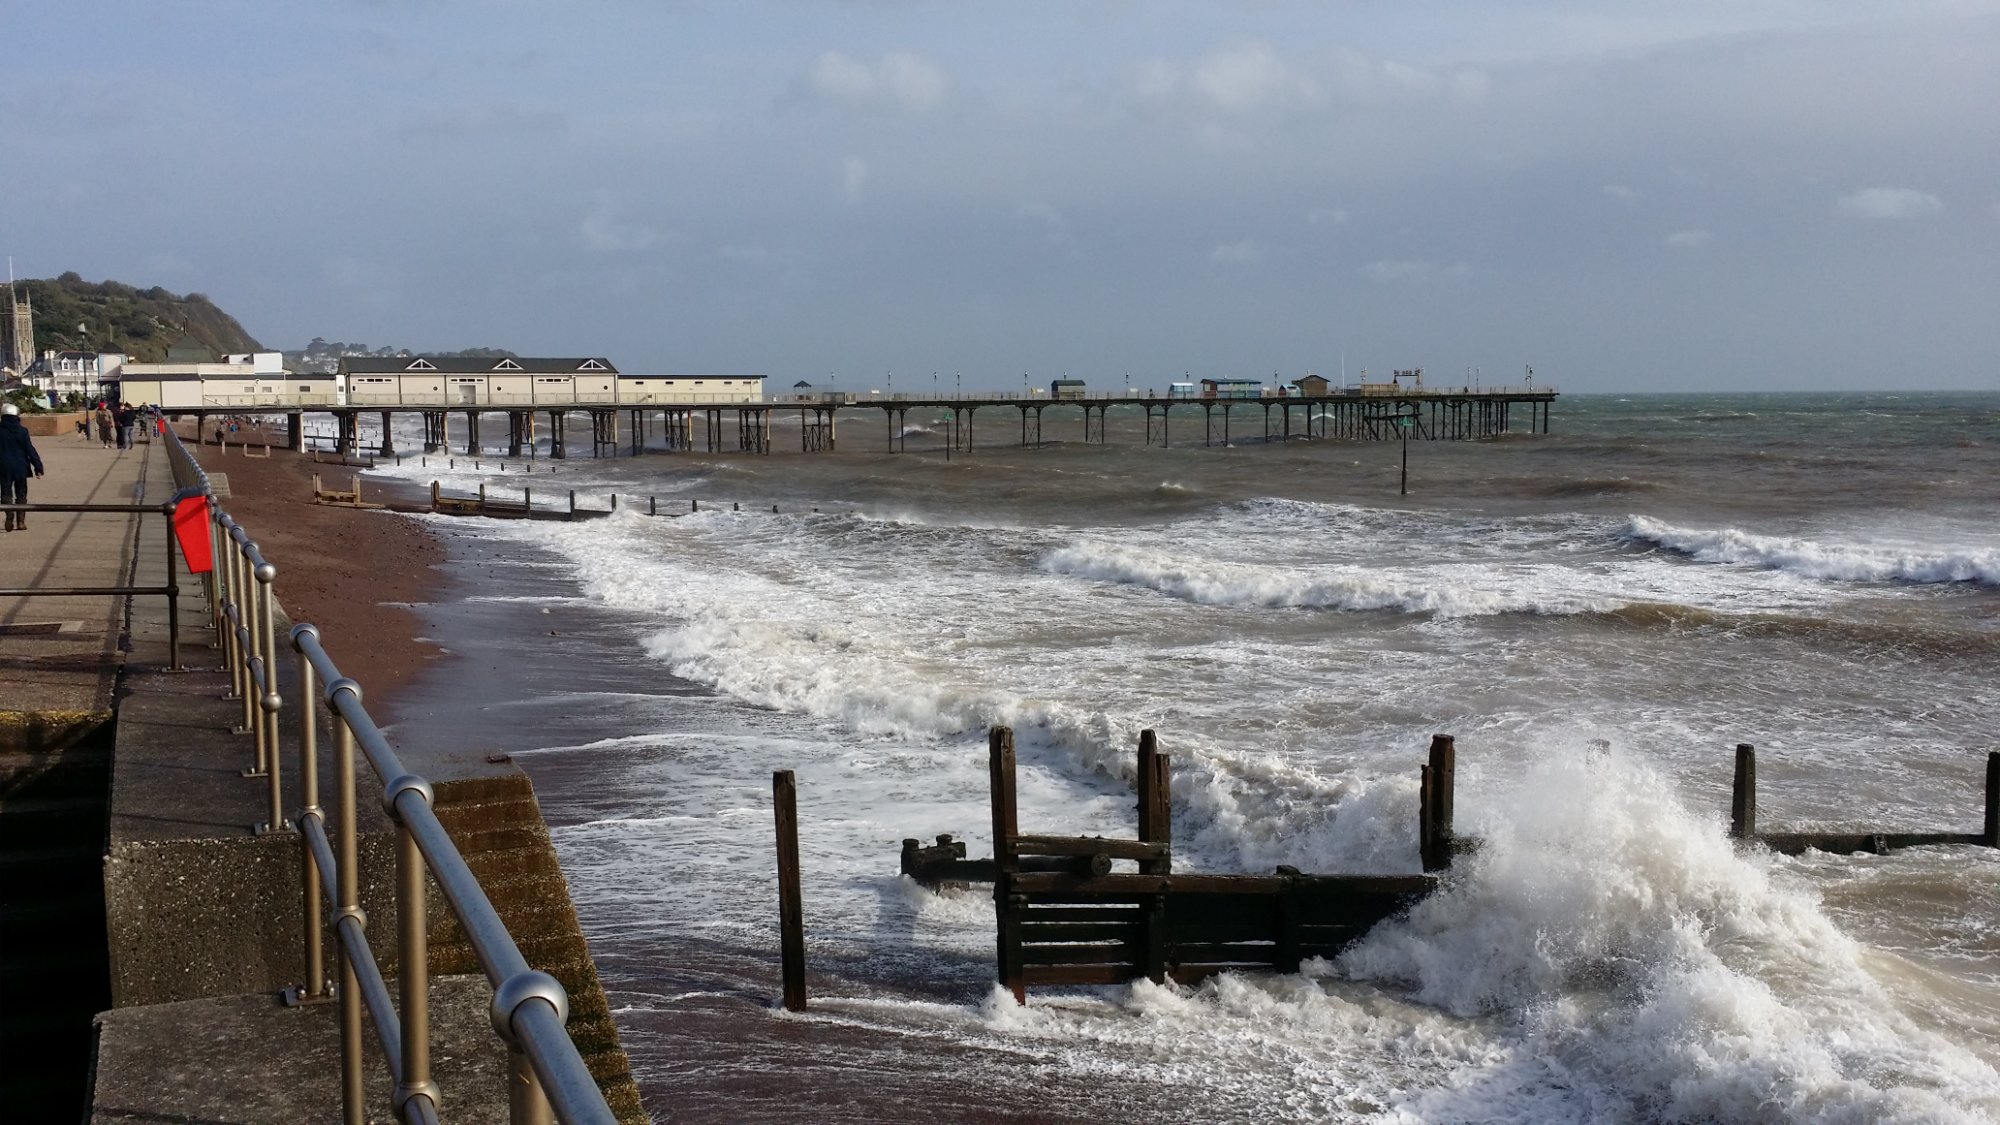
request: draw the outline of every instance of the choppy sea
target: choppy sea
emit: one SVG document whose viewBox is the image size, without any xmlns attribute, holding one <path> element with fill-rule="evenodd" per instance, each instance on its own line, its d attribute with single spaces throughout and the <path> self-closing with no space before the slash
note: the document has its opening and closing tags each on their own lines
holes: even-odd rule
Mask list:
<svg viewBox="0 0 2000 1125">
<path fill-rule="evenodd" d="M 1733 745 L 1758 746 L 1763 828 L 1978 831 L 1985 757 L 2000 736 L 2000 394 L 1562 396 L 1547 435 L 1409 445 L 1409 495 L 1399 495 L 1397 444 L 1262 439 L 1262 410 L 1238 407 L 1225 448 L 1177 417 L 1171 446 L 1146 445 L 1138 416 L 1111 415 L 1107 443 L 1085 443 L 1079 413 L 1052 406 L 1038 448 L 1020 448 L 1012 411 L 980 411 L 974 450 L 945 456 L 942 420 L 919 408 L 892 455 L 878 410 L 842 414 L 839 453 L 800 455 L 795 421 L 778 427 L 773 455 L 680 453 L 534 463 L 414 456 L 384 473 L 453 490 L 621 501 L 615 517 L 575 523 L 436 520 L 466 571 L 459 602 L 432 608 L 447 645 L 482 649 L 480 737 L 533 775 L 647 1102 L 663 1119 L 1478 1122 L 1986 1122 L 2000 1118 L 2000 850 L 1935 846 L 1876 856 L 1782 858 L 1726 839 Z M 990 855 L 984 744 L 989 724 L 1016 728 L 1025 831 L 1131 835 L 1133 745 L 1144 727 L 1171 753 L 1177 871 L 1415 872 L 1417 769 L 1433 732 L 1457 736 L 1459 829 L 1485 839 L 1432 899 L 1304 974 L 1223 976 L 1200 986 L 1035 990 L 1026 1009 L 993 989 L 993 907 L 983 888 L 933 895 L 896 874 L 900 840 L 951 832 Z M 800 1017 L 776 1011 L 777 912 L 769 792 L 774 768 L 798 772 L 813 1010 Z M 466 737 L 464 723 L 412 713 L 399 738 Z"/>
</svg>

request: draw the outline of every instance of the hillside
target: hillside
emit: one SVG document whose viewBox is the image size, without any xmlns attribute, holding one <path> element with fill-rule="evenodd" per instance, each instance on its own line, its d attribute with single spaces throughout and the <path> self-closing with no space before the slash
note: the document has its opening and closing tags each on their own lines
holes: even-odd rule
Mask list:
<svg viewBox="0 0 2000 1125">
<path fill-rule="evenodd" d="M 52 349 L 120 352 L 137 362 L 165 362 L 169 349 L 187 336 L 217 355 L 262 350 L 261 345 L 234 319 L 201 293 L 179 295 L 159 287 L 141 289 L 116 281 L 88 282 L 72 271 L 52 280 L 31 279 L 14 283 L 33 303 L 36 353 Z"/>
</svg>

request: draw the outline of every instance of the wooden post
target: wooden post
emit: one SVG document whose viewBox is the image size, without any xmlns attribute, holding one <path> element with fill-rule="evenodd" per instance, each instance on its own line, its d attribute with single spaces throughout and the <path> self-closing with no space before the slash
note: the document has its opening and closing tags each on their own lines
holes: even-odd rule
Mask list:
<svg viewBox="0 0 2000 1125">
<path fill-rule="evenodd" d="M 1420 769 L 1419 822 L 1419 851 L 1422 868 L 1427 873 L 1433 871 L 1433 857 L 1436 851 L 1435 844 L 1433 785 L 1432 768 L 1426 763 Z"/>
<path fill-rule="evenodd" d="M 1428 813 L 1428 850 L 1424 855 L 1424 868 L 1426 872 L 1442 870 L 1450 866 L 1454 840 L 1455 741 L 1451 735 L 1435 734 L 1431 742 L 1424 786 L 1424 806 Z"/>
<path fill-rule="evenodd" d="M 432 511 L 437 512 L 440 507 L 440 485 L 438 481 L 434 480 L 430 486 Z"/>
<path fill-rule="evenodd" d="M 524 487 L 523 501 L 524 507 L 524 514 L 528 514 L 532 512 L 532 489 Z"/>
<path fill-rule="evenodd" d="M 657 516 L 657 496 L 649 496 L 648 511 L 649 516 Z"/>
<path fill-rule="evenodd" d="M 807 1006 L 806 980 L 795 778 L 792 770 L 780 770 L 773 773 L 774 806 L 777 840 L 777 863 L 779 879 L 783 1002 L 788 1011 L 804 1011 Z"/>
<path fill-rule="evenodd" d="M 1139 839 L 1143 842 L 1171 845 L 1170 757 L 1158 751 L 1156 733 L 1152 730 L 1143 730 L 1139 736 L 1138 757 L 1138 785 L 1139 789 L 1138 826 Z M 1164 856 L 1155 861 L 1141 861 L 1140 870 L 1144 874 L 1166 875 L 1171 873 L 1171 858 Z"/>
<path fill-rule="evenodd" d="M 1989 751 L 1985 781 L 1985 811 L 1984 834 L 1986 847 L 2000 848 L 2000 751 Z"/>
<path fill-rule="evenodd" d="M 357 473 L 352 478 L 353 503 L 358 507 L 361 502 L 361 484 Z"/>
<path fill-rule="evenodd" d="M 1015 777 L 1015 751 L 1013 731 L 1007 727 L 993 727 L 989 733 L 989 767 L 995 875 L 995 896 L 997 919 L 997 963 L 999 982 L 1013 993 L 1017 1003 L 1025 1004 L 1025 977 L 1021 941 L 1021 914 L 1025 909 L 1025 896 L 1013 891 L 1013 878 L 1018 869 L 1014 839 L 1019 835 Z"/>
<path fill-rule="evenodd" d="M 568 518 L 573 521 L 577 510 L 575 489 L 570 489 L 568 495 Z"/>
<path fill-rule="evenodd" d="M 1738 744 L 1735 749 L 1735 770 L 1733 784 L 1731 810 L 1731 837 L 1735 839 L 1750 839 L 1756 835 L 1756 767 L 1754 746 L 1750 744 Z"/>
<path fill-rule="evenodd" d="M 1149 729 L 1141 732 L 1138 745 L 1139 835 L 1142 842 L 1171 845 L 1171 802 L 1169 756 L 1158 752 L 1156 732 Z M 1152 895 L 1142 901 L 1141 947 L 1138 952 L 1138 966 L 1146 977 L 1156 983 L 1165 983 L 1169 959 L 1165 895 Z M 1163 854 L 1159 859 L 1140 861 L 1140 873 L 1163 876 L 1171 873 L 1171 857 Z"/>
</svg>

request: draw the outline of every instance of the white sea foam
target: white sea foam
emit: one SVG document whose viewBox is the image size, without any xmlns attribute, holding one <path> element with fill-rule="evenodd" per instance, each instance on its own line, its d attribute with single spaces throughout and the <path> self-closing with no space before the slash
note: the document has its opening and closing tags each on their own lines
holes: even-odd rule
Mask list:
<svg viewBox="0 0 2000 1125">
<path fill-rule="evenodd" d="M 1868 969 L 1865 950 L 1834 926 L 1803 887 L 1779 876 L 1768 854 L 1737 855 L 1713 818 L 1689 815 L 1659 775 L 1626 760 L 1587 768 L 1572 761 L 1537 768 L 1489 806 L 1471 827 L 1484 841 L 1477 855 L 1461 860 L 1443 891 L 1417 906 L 1407 919 L 1378 929 L 1338 961 L 1346 976 L 1406 985 L 1415 999 L 1465 1018 L 1505 1016 L 1523 1048 L 1495 1067 L 1460 1074 L 1409 1107 L 1418 1121 L 1477 1117 L 1510 1100 L 1546 1101 L 1549 1113 L 1491 1119 L 1579 1119 L 1576 1106 L 1601 1106 L 1614 1117 L 1665 1120 L 1877 1122 L 1979 1122 L 2000 1107 L 2000 1075 L 1977 1055 L 1909 1019 Z"/>
<path fill-rule="evenodd" d="M 1937 550 L 1918 547 L 1829 542 L 1803 538 L 1760 535 L 1735 528 L 1707 529 L 1682 527 L 1636 514 L 1630 518 L 1624 534 L 1629 540 L 1655 545 L 1700 561 L 1782 570 L 1816 579 L 1847 582 L 1972 583 L 2000 586 L 2000 549 L 1976 548 Z"/>
</svg>

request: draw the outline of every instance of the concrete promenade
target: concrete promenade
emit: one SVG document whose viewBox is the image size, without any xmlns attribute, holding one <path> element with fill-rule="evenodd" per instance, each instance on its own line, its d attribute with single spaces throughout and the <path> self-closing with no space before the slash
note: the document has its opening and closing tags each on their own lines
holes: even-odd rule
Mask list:
<svg viewBox="0 0 2000 1125">
<path fill-rule="evenodd" d="M 241 776 L 255 754 L 220 663 L 199 578 L 180 573 L 181 672 L 170 669 L 166 600 L 162 595 L 0 598 L 0 910 L 3 919 L 0 1099 L 22 1120 L 281 1123 L 340 1120 L 337 1005 L 283 1006 L 279 990 L 304 978 L 298 836 L 253 831 L 270 816 L 266 779 Z M 407 763 L 436 784 L 438 814 L 534 966 L 557 975 L 571 994 L 571 1031 L 621 1119 L 645 1120 L 530 787 L 516 768 L 469 755 L 447 760 L 400 746 Z M 489 1025 L 490 991 L 434 887 L 429 918 L 434 1071 L 448 1120 L 506 1121 L 505 1051 Z M 0 535 L 0 586 L 164 585 L 168 527 L 161 514 L 32 514 L 26 531 Z M 162 503 L 176 490 L 163 441 L 118 453 L 68 435 L 36 439 L 49 474 L 29 487 L 31 503 Z M 379 810 L 380 783 L 363 768 L 361 807 L 363 903 L 377 957 L 392 978 L 395 925 L 388 826 Z M 297 718 L 290 686 L 281 724 L 286 816 L 297 805 Z M 388 1120 L 391 1077 L 367 1032 L 371 1118 Z M 330 654 L 364 672 L 366 653 Z M 290 684 L 292 661 L 280 659 L 281 681 Z"/>
</svg>

